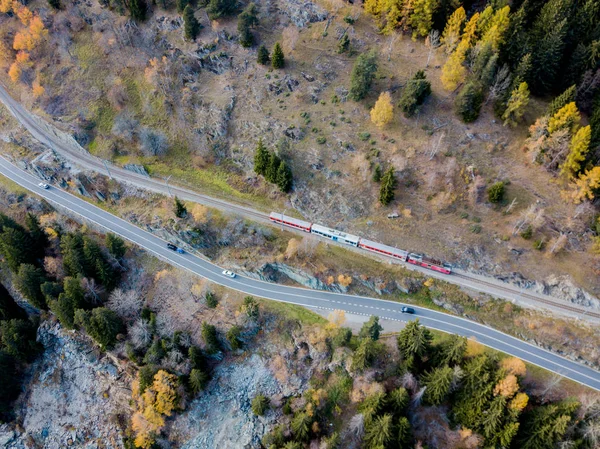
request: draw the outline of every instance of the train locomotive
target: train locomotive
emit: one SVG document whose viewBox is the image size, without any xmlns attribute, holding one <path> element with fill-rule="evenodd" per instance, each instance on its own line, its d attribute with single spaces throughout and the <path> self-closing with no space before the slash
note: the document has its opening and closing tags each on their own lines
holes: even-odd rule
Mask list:
<svg viewBox="0 0 600 449">
<path fill-rule="evenodd" d="M 422 254 L 413 253 L 366 239 L 334 229 L 317 224 L 293 218 L 280 213 L 272 212 L 269 217 L 272 222 L 280 224 L 338 242 L 390 257 L 398 260 L 429 269 L 445 274 L 452 274 L 452 269 L 451 265 L 436 259 L 430 258 Z"/>
</svg>

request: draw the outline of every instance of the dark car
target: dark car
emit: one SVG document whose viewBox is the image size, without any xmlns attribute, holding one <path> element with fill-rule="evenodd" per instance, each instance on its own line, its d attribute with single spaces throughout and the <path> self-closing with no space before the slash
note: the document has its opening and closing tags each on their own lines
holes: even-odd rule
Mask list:
<svg viewBox="0 0 600 449">
<path fill-rule="evenodd" d="M 177 246 L 171 243 L 167 243 L 167 248 L 174 251 L 177 251 Z"/>
<path fill-rule="evenodd" d="M 415 313 L 415 310 L 413 308 L 404 306 L 404 307 L 401 308 L 401 311 L 402 313 L 413 314 Z"/>
</svg>

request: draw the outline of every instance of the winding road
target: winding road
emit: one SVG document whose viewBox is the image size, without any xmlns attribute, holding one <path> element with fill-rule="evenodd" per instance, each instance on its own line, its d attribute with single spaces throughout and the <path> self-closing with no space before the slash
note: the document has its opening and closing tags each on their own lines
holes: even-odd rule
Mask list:
<svg viewBox="0 0 600 449">
<path fill-rule="evenodd" d="M 101 227 L 122 237 L 175 266 L 189 271 L 210 281 L 246 294 L 273 300 L 315 308 L 331 310 L 340 309 L 352 314 L 369 315 L 376 315 L 387 319 L 401 321 L 417 318 L 427 327 L 450 333 L 476 338 L 480 343 L 556 373 L 594 389 L 600 391 L 600 373 L 590 368 L 478 323 L 424 308 L 415 307 L 415 316 L 408 316 L 401 313 L 403 304 L 380 299 L 299 288 L 270 283 L 238 275 L 234 278 L 224 276 L 221 268 L 201 258 L 191 254 L 179 254 L 166 248 L 165 241 L 69 193 L 54 187 L 44 190 L 38 186 L 39 179 L 21 170 L 3 158 L 0 158 L 0 174 L 51 202 Z"/>
<path fill-rule="evenodd" d="M 0 82 L 0 100 L 17 120 L 39 141 L 54 151 L 82 168 L 106 174 L 118 181 L 128 183 L 147 190 L 168 195 L 175 195 L 181 199 L 206 205 L 224 211 L 236 214 L 258 222 L 269 223 L 268 214 L 249 207 L 218 199 L 175 185 L 169 185 L 162 179 L 149 177 L 111 164 L 92 155 L 80 146 L 71 135 L 59 130 L 51 124 L 28 111 L 8 93 Z M 438 278 L 471 290 L 518 303 L 521 306 L 533 308 L 545 308 L 552 312 L 593 322 L 600 323 L 600 313 L 596 310 L 574 303 L 570 303 L 534 291 L 522 289 L 514 285 L 491 278 L 456 269 L 454 271 L 456 275 L 449 276 L 399 261 L 392 261 L 414 271 L 419 271 L 428 276 Z M 364 256 L 386 260 L 391 263 L 390 259 L 345 246 L 349 250 L 355 250 Z M 286 227 L 289 232 L 304 233 Z"/>
</svg>

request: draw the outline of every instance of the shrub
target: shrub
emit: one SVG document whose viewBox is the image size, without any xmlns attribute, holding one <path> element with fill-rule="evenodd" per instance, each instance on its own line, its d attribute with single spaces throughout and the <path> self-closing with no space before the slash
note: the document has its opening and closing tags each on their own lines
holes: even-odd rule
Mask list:
<svg viewBox="0 0 600 449">
<path fill-rule="evenodd" d="M 505 190 L 505 186 L 503 182 L 497 182 L 488 188 L 487 192 L 488 194 L 488 200 L 492 203 L 501 203 L 504 198 Z"/>
<path fill-rule="evenodd" d="M 521 237 L 527 240 L 531 239 L 533 235 L 533 229 L 531 225 L 530 225 L 526 228 L 520 233 Z"/>
</svg>

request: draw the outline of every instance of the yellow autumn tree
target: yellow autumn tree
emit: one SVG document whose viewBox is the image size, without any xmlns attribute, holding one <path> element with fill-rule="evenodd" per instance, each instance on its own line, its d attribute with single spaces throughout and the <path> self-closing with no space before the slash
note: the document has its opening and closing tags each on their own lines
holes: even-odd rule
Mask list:
<svg viewBox="0 0 600 449">
<path fill-rule="evenodd" d="M 600 188 L 600 166 L 597 166 L 590 170 L 589 170 L 575 181 L 576 187 L 571 196 L 573 203 L 578 204 L 587 199 L 592 200 L 595 198 L 595 191 Z"/>
<path fill-rule="evenodd" d="M 12 11 L 13 4 L 12 0 L 0 0 L 0 13 L 2 13 L 6 14 Z"/>
<path fill-rule="evenodd" d="M 494 395 L 498 396 L 499 395 L 510 398 L 518 391 L 519 387 L 518 381 L 516 376 L 512 374 L 509 374 L 497 383 L 494 389 Z"/>
<path fill-rule="evenodd" d="M 339 309 L 337 309 L 329 313 L 329 314 L 327 318 L 329 322 L 329 326 L 327 327 L 334 328 L 339 328 L 343 326 L 346 320 L 344 311 Z"/>
<path fill-rule="evenodd" d="M 501 367 L 508 373 L 517 376 L 522 377 L 526 375 L 526 366 L 524 362 L 520 359 L 515 357 L 508 357 L 510 358 L 503 359 L 501 363 Z"/>
<path fill-rule="evenodd" d="M 447 90 L 455 90 L 465 79 L 467 71 L 463 64 L 464 63 L 469 46 L 468 41 L 462 40 L 454 52 L 450 56 L 442 68 L 441 80 L 443 87 Z"/>
<path fill-rule="evenodd" d="M 495 12 L 489 22 L 487 27 L 482 36 L 481 43 L 490 43 L 494 50 L 498 50 L 500 46 L 504 41 L 505 34 L 508 29 L 510 22 L 509 16 L 510 12 L 510 6 L 505 6 L 505 7 Z"/>
<path fill-rule="evenodd" d="M 558 130 L 567 128 L 571 131 L 575 130 L 579 123 L 581 118 L 580 113 L 574 101 L 566 105 L 558 111 L 556 113 L 553 117 L 551 117 L 548 123 L 548 132 L 551 134 Z"/>
<path fill-rule="evenodd" d="M 18 82 L 20 79 L 22 72 L 21 68 L 17 62 L 14 62 L 10 67 L 8 73 L 9 76 L 14 83 Z"/>
<path fill-rule="evenodd" d="M 364 3 L 364 8 L 367 13 L 370 14 L 376 18 L 378 26 L 383 34 L 389 34 L 400 25 L 403 16 L 402 9 L 403 4 L 401 0 L 366 0 Z"/>
<path fill-rule="evenodd" d="M 445 50 L 447 54 L 451 54 L 456 48 L 460 39 L 461 32 L 466 20 L 466 14 L 465 9 L 461 6 L 449 18 L 444 29 L 441 39 L 442 44 L 445 46 Z"/>
<path fill-rule="evenodd" d="M 572 178 L 578 175 L 582 168 L 581 166 L 581 162 L 585 161 L 587 153 L 588 152 L 591 139 L 591 126 L 588 125 L 579 129 L 572 139 L 570 145 L 570 151 L 561 167 L 561 174 L 569 178 Z"/>
<path fill-rule="evenodd" d="M 465 41 L 468 47 L 472 46 L 475 42 L 477 37 L 478 24 L 480 16 L 480 13 L 475 13 L 468 22 L 463 30 L 462 41 Z"/>
<path fill-rule="evenodd" d="M 379 97 L 376 103 L 370 113 L 372 122 L 381 129 L 393 119 L 393 107 L 390 92 L 382 92 Z"/>
<path fill-rule="evenodd" d="M 527 394 L 522 392 L 517 394 L 516 394 L 514 398 L 509 403 L 508 407 L 513 410 L 521 411 L 527 406 L 529 398 Z"/>
<path fill-rule="evenodd" d="M 409 18 L 409 25 L 413 28 L 412 37 L 414 41 L 419 36 L 424 37 L 428 35 L 432 28 L 433 22 L 433 14 L 437 6 L 437 0 L 413 0 L 413 11 Z"/>
<path fill-rule="evenodd" d="M 530 100 L 530 91 L 526 82 L 521 82 L 518 87 L 513 90 L 507 103 L 505 113 L 501 116 L 504 121 L 504 126 L 508 126 L 515 127 L 524 114 Z"/>
<path fill-rule="evenodd" d="M 39 80 L 36 79 L 33 83 L 32 86 L 32 92 L 35 98 L 38 98 L 42 96 L 45 92 L 45 88 L 40 84 Z"/>
</svg>

